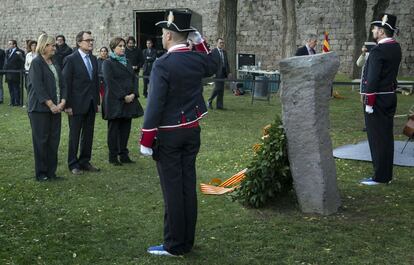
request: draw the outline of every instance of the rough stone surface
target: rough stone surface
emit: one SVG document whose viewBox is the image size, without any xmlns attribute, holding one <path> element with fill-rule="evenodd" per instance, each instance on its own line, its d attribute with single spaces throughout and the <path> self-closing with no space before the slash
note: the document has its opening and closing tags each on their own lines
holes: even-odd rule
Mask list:
<svg viewBox="0 0 414 265">
<path fill-rule="evenodd" d="M 305 213 L 331 214 L 337 211 L 340 204 L 340 198 L 337 187 L 335 162 L 332 153 L 332 145 L 329 133 L 329 105 L 331 86 L 334 77 L 339 67 L 339 58 L 335 52 L 310 56 L 294 57 L 280 61 L 280 67 L 282 83 L 281 98 L 282 102 L 283 122 L 288 141 L 288 154 L 295 188 L 301 209 Z"/>
<path fill-rule="evenodd" d="M 67 41 L 70 46 L 74 46 L 76 33 L 82 30 L 91 30 L 96 40 L 96 51 L 102 46 L 108 46 L 109 41 L 112 37 L 119 36 L 123 37 L 134 34 L 134 11 L 147 11 L 162 10 L 168 8 L 188 8 L 202 15 L 203 31 L 212 44 L 217 37 L 219 0 L 192 1 L 188 0 L 165 0 L 155 1 L 133 0 L 97 0 L 93 1 L 79 0 L 50 0 L 46 1 L 34 0 L 2 0 L 0 7 L 0 48 L 5 48 L 8 39 L 16 39 L 23 49 L 25 40 L 37 38 L 42 30 L 54 35 L 62 33 L 67 37 Z M 322 41 L 324 31 L 328 31 L 331 42 L 331 49 L 337 53 L 341 61 L 340 72 L 351 73 L 353 63 L 352 54 L 355 49 L 360 50 L 362 43 L 354 47 L 353 40 L 352 0 L 299 0 L 296 5 L 297 27 L 296 46 L 303 45 L 307 33 L 316 33 Z M 278 63 L 282 58 L 282 43 L 281 39 L 282 15 L 281 0 L 238 0 L 237 41 L 237 52 L 242 53 L 254 53 L 261 62 L 263 68 L 268 70 L 277 69 Z M 401 75 L 414 75 L 414 16 L 414 0 L 391 0 L 387 11 L 398 16 L 398 25 L 401 32 L 397 39 L 402 44 L 403 56 L 400 71 Z M 372 8 L 377 0 L 367 0 L 366 26 L 368 30 L 372 15 Z M 321 40 L 316 51 L 321 51 Z"/>
</svg>

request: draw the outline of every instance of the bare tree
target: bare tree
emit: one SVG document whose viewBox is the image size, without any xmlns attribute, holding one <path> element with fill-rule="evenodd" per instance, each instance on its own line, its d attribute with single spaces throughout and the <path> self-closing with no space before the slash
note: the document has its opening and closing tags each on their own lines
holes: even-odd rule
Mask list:
<svg viewBox="0 0 414 265">
<path fill-rule="evenodd" d="M 295 53 L 296 47 L 296 40 L 297 32 L 295 2 L 297 1 L 287 0 L 282 0 L 282 24 L 283 22 L 282 29 L 282 58 L 292 57 Z"/>
<path fill-rule="evenodd" d="M 353 40 L 355 48 L 353 52 L 352 62 L 355 62 L 361 54 L 361 50 L 363 43 L 367 40 L 366 21 L 365 16 L 367 8 L 367 0 L 353 0 L 353 26 L 354 36 Z M 354 63 L 352 65 L 352 78 L 359 78 L 361 74 L 361 69 Z"/>
<path fill-rule="evenodd" d="M 361 48 L 364 42 L 368 40 L 372 41 L 373 39 L 371 29 L 370 31 L 371 26 L 368 26 L 368 33 L 367 31 L 366 18 L 367 4 L 367 0 L 353 0 L 353 23 L 354 39 L 354 43 L 353 62 L 355 62 L 361 53 Z M 373 12 L 372 19 L 373 20 L 377 19 L 380 14 L 385 12 L 389 5 L 390 1 L 388 0 L 377 0 L 377 2 L 372 8 Z M 353 63 L 352 68 L 352 78 L 360 77 L 361 69 L 357 67 L 355 63 Z"/>
<path fill-rule="evenodd" d="M 220 0 L 219 9 L 217 28 L 218 36 L 216 37 L 223 37 L 226 43 L 226 49 L 228 57 L 231 72 L 235 77 L 236 71 L 236 52 L 237 46 L 236 42 L 237 14 L 237 6 L 238 0 Z"/>
</svg>

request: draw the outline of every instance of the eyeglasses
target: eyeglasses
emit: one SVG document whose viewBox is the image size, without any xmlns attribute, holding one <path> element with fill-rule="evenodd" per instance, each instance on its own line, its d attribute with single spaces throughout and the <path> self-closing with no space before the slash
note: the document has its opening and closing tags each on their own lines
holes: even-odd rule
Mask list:
<svg viewBox="0 0 414 265">
<path fill-rule="evenodd" d="M 94 39 L 83 39 L 85 40 L 81 40 L 89 43 L 94 42 Z"/>
</svg>

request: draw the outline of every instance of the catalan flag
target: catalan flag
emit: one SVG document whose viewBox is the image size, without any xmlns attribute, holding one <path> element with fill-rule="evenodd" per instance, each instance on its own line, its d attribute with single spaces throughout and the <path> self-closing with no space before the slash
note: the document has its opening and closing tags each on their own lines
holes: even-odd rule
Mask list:
<svg viewBox="0 0 414 265">
<path fill-rule="evenodd" d="M 324 39 L 323 43 L 322 52 L 329 52 L 330 50 L 329 40 L 328 36 L 328 32 L 324 32 Z"/>
<path fill-rule="evenodd" d="M 234 191 L 237 187 L 238 189 L 240 182 L 246 177 L 245 173 L 247 170 L 247 168 L 239 172 L 234 175 L 228 179 L 226 181 L 222 182 L 218 179 L 214 179 L 208 184 L 200 183 L 200 189 L 203 194 L 210 195 L 221 195 Z M 217 186 L 213 185 L 210 185 L 214 183 L 212 182 L 219 184 L 217 183 L 221 183 Z"/>
</svg>

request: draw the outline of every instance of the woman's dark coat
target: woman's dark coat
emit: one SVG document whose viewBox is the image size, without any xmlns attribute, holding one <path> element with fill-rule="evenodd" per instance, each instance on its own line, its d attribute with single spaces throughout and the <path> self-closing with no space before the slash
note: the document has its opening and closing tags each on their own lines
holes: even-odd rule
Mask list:
<svg viewBox="0 0 414 265">
<path fill-rule="evenodd" d="M 110 58 L 103 62 L 102 67 L 102 71 L 105 83 L 105 93 L 102 105 L 102 114 L 104 119 L 108 120 L 120 118 L 134 118 L 142 116 L 144 112 L 141 105 L 138 100 L 138 80 L 132 68 L 129 64 L 126 66 L 115 60 Z M 135 99 L 130 103 L 125 102 L 124 97 L 132 93 L 135 94 Z"/>
</svg>

